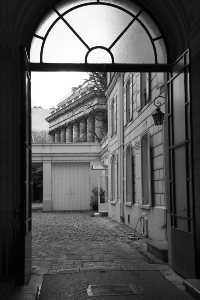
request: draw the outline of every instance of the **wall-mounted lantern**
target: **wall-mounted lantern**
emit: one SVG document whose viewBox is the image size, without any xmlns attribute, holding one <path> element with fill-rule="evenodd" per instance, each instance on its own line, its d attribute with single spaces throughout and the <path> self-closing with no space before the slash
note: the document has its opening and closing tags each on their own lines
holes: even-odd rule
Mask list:
<svg viewBox="0 0 200 300">
<path fill-rule="evenodd" d="M 159 101 L 156 102 L 157 98 L 161 97 L 164 98 L 166 97 L 160 96 L 156 97 L 154 100 L 154 104 L 157 108 L 153 114 L 152 115 L 154 122 L 154 123 L 156 126 L 161 125 L 163 125 L 164 117 L 165 119 L 165 114 L 161 111 L 160 106 L 161 106 L 161 102 Z"/>
</svg>

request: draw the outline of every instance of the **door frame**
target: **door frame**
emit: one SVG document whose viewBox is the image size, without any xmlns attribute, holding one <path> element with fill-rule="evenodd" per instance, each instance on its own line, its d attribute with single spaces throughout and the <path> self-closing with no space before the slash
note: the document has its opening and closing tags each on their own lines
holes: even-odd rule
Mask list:
<svg viewBox="0 0 200 300">
<path fill-rule="evenodd" d="M 31 163 L 32 156 L 31 153 L 31 74 L 29 66 L 29 58 L 25 47 L 20 47 L 21 67 L 21 101 L 20 114 L 21 112 L 20 121 L 20 207 L 19 211 L 20 227 L 20 235 L 19 258 L 19 264 L 20 266 L 18 276 L 18 284 L 22 285 L 26 284 L 30 280 L 32 264 L 31 266 L 32 246 L 32 210 L 31 206 L 32 200 L 32 196 Z"/>
<path fill-rule="evenodd" d="M 190 65 L 191 57 L 190 49 L 187 49 L 171 66 L 168 71 L 167 86 L 166 108 L 167 116 L 167 132 L 165 137 L 167 138 L 166 157 L 168 169 L 168 181 L 166 184 L 167 190 L 169 191 L 167 201 L 169 230 L 168 230 L 171 242 L 171 257 L 173 269 L 182 276 L 186 278 L 196 278 L 195 261 L 196 250 L 195 247 L 195 218 L 194 195 L 194 184 L 193 159 L 192 123 L 191 92 L 190 84 L 191 64 Z M 175 125 L 173 121 L 173 116 L 174 112 L 173 107 L 174 95 L 173 82 L 180 74 L 184 74 L 184 82 L 185 104 L 184 108 L 185 118 L 184 122 L 185 126 L 185 140 L 179 143 L 176 143 L 174 137 L 174 129 L 177 124 Z M 175 150 L 183 148 L 185 155 L 186 182 L 187 206 L 183 213 L 186 216 L 182 216 L 177 210 L 176 192 L 175 167 Z M 184 262 L 182 262 L 183 268 L 180 268 L 180 262 L 181 258 L 177 254 L 179 244 L 186 244 L 188 240 L 188 253 L 187 262 L 189 259 L 189 270 L 187 271 Z M 178 227 L 178 218 L 186 221 L 187 230 L 180 230 Z M 179 243 L 175 241 L 179 239 Z M 177 69 L 172 69 L 177 66 Z"/>
<path fill-rule="evenodd" d="M 161 64 L 157 65 L 153 64 L 75 64 L 53 63 L 34 63 L 24 64 L 23 62 L 25 71 L 36 72 L 57 72 L 61 71 L 68 72 L 72 71 L 87 72 L 97 71 L 100 72 L 111 72 L 109 71 L 116 72 L 162 72 L 167 73 L 169 70 L 173 65 L 165 64 Z M 21 212 L 23 212 L 23 208 L 21 206 Z M 22 224 L 24 221 L 23 216 L 22 218 Z M 195 224 L 195 220 L 194 219 L 193 225 Z M 192 164 L 193 164 L 193 160 L 191 159 Z M 193 205 L 193 211 L 194 209 L 194 202 Z M 168 224 L 171 226 L 171 223 Z M 21 179 L 22 183 L 23 179 Z M 22 130 L 23 132 L 23 127 Z M 192 134 L 191 137 L 192 139 Z M 191 156 L 192 158 L 192 153 Z"/>
</svg>

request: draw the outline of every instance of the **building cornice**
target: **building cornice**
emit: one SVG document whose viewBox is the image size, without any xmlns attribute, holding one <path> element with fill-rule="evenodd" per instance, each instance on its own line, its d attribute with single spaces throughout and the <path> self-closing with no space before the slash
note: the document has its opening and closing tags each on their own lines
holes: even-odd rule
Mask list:
<svg viewBox="0 0 200 300">
<path fill-rule="evenodd" d="M 52 114 L 45 119 L 47 122 L 51 122 L 52 120 L 56 119 L 61 116 L 67 113 L 68 112 L 73 111 L 76 107 L 80 107 L 83 103 L 89 102 L 91 99 L 92 97 L 95 101 L 95 98 L 104 98 L 98 91 L 94 91 L 94 90 L 82 96 L 80 95 L 78 99 L 78 97 L 74 98 L 74 102 L 70 103 L 66 103 L 64 107 L 60 107 L 56 109 L 57 110 L 50 113 Z M 72 100 L 73 102 L 73 99 Z"/>
<path fill-rule="evenodd" d="M 93 160 L 100 159 L 101 155 L 101 145 L 97 143 L 72 143 L 54 144 L 48 143 L 50 144 L 33 144 L 32 147 L 32 162 L 34 163 L 57 162 L 89 162 Z"/>
</svg>

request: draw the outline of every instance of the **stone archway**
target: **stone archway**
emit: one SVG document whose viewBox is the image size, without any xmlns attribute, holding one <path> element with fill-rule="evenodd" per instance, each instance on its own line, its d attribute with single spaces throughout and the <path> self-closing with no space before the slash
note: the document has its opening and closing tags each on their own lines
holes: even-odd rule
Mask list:
<svg viewBox="0 0 200 300">
<path fill-rule="evenodd" d="M 2 15 L 1 22 L 5 24 L 1 28 L 6 29 L 7 36 L 1 32 L 1 35 L 4 39 L 4 43 L 6 51 L 4 49 L 4 55 L 7 59 L 8 64 L 7 67 L 2 60 L 2 78 L 4 78 L 8 65 L 13 70 L 13 66 L 16 78 L 15 83 L 11 82 L 11 76 L 7 73 L 6 77 L 7 83 L 15 89 L 15 95 L 8 96 L 11 102 L 20 103 L 20 94 L 19 87 L 15 88 L 20 83 L 19 77 L 20 71 L 18 53 L 19 45 L 29 45 L 36 27 L 39 22 L 45 13 L 49 10 L 51 5 L 56 3 L 59 1 L 41 1 L 37 0 L 30 4 L 26 2 L 18 4 L 16 1 L 11 1 L 9 5 L 5 8 L 9 13 L 10 18 L 15 26 L 15 30 L 13 34 L 9 30 L 8 22 L 5 18 L 6 14 Z M 188 35 L 191 31 L 190 26 L 192 23 L 189 4 L 184 1 L 176 3 L 167 3 L 162 1 L 153 0 L 150 5 L 148 0 L 143 1 L 143 5 L 161 26 L 167 41 L 170 60 L 172 62 L 189 46 L 193 46 L 192 58 L 195 59 L 200 51 L 197 46 L 195 50 L 196 41 L 198 34 L 193 33 L 193 37 Z M 15 177 L 14 183 L 18 182 L 16 179 L 20 173 L 20 169 L 17 163 L 14 167 Z M 194 75 L 200 74 L 196 64 L 198 61 L 197 59 L 193 66 Z M 17 118 L 19 119 L 20 112 L 18 107 L 12 107 L 15 112 Z M 19 146 L 16 142 L 15 158 L 19 150 Z M 20 192 L 18 189 L 15 194 L 20 198 Z M 15 63 L 12 62 L 12 57 L 13 53 L 15 58 Z M 15 121 L 14 125 L 18 127 L 19 121 Z M 194 16 L 196 10 L 194 5 L 193 12 Z M 196 81 L 193 75 L 193 77 L 194 84 Z M 10 46 L 12 43 L 12 51 Z M 195 91 L 199 91 L 197 87 Z M 179 13 L 181 9 L 182 14 Z"/>
<path fill-rule="evenodd" d="M 90 48 L 84 41 L 84 44 L 89 51 L 86 53 L 84 67 L 86 66 L 86 69 L 91 67 L 91 66 L 87 61 L 90 54 L 93 50 L 99 50 L 99 49 L 107 51 L 110 55 L 112 59 L 111 60 L 112 64 L 114 64 L 114 58 L 113 53 L 109 52 L 112 47 L 111 46 L 107 49 L 106 47 L 102 46 L 97 46 Z M 46 42 L 46 36 L 39 35 L 37 31 L 35 35 L 34 35 L 36 39 L 38 38 L 43 40 L 41 49 L 40 60 L 40 67 L 43 69 L 40 69 L 44 71 L 46 66 L 46 60 L 43 65 L 43 54 L 45 45 L 44 42 Z M 156 71 L 157 69 L 156 68 L 153 64 L 153 60 L 149 60 L 151 61 L 145 61 L 146 65 L 143 66 L 143 70 L 148 71 L 152 70 Z M 107 71 L 110 70 L 114 71 L 127 70 L 128 67 L 127 63 L 124 69 L 124 66 L 120 69 L 118 65 L 116 69 L 113 69 L 113 65 L 106 66 L 106 69 L 104 64 L 103 68 Z M 71 65 L 64 65 L 61 61 L 60 65 L 57 64 L 53 66 L 53 70 L 59 70 L 59 68 L 63 68 L 65 70 L 70 70 L 70 66 L 72 68 L 74 67 Z M 159 65 L 159 61 L 157 61 L 158 52 L 156 52 L 155 47 L 155 43 L 153 38 L 151 36 L 151 41 L 153 45 L 155 57 L 155 66 L 158 62 Z M 141 12 L 140 10 L 136 12 L 136 19 L 134 20 L 138 21 L 140 17 Z M 137 67 L 140 72 L 142 69 L 141 65 L 143 64 L 143 59 L 138 62 L 140 62 L 138 66 Z M 60 18 L 60 14 L 58 7 L 54 8 L 55 11 L 58 15 Z M 75 30 L 73 28 L 73 32 L 75 32 L 79 39 L 82 40 L 81 36 L 77 34 Z M 31 66 L 33 65 L 32 71 L 33 70 L 38 70 L 36 65 L 35 67 L 31 62 Z M 76 67 L 81 69 L 82 71 L 82 67 L 80 62 Z M 130 69 L 137 70 L 135 69 L 134 68 L 134 63 L 133 66 L 130 62 Z M 48 63 L 48 70 L 50 70 L 52 66 Z M 170 58 L 168 62 L 174 62 L 173 61 L 170 56 Z M 101 61 L 98 65 L 98 68 L 101 68 Z M 156 35 L 155 40 L 160 39 Z M 152 64 L 150 70 L 148 64 Z M 168 61 L 164 59 L 164 64 Z M 93 61 L 94 65 L 93 65 L 95 68 L 96 63 L 94 62 Z M 127 62 L 123 61 L 122 65 Z M 62 15 L 62 19 L 64 19 L 64 15 Z M 134 60 L 134 56 L 130 59 Z M 131 22 L 126 26 L 128 27 Z M 69 25 L 67 25 L 70 29 L 71 29 Z M 115 40 L 112 44 L 112 46 L 115 42 Z M 168 47 L 168 51 L 169 49 L 171 47 Z M 165 70 L 167 70 L 167 65 Z M 149 44 L 147 48 L 149 48 Z M 162 70 L 162 66 L 161 69 L 159 70 Z M 146 55 L 143 56 L 145 57 Z M 161 64 L 163 63 L 162 61 Z M 43 68 L 44 65 L 44 70 Z"/>
</svg>

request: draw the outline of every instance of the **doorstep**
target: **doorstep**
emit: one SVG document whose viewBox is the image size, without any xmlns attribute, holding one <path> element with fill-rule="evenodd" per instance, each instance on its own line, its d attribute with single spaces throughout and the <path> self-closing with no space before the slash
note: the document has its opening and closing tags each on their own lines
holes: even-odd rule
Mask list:
<svg viewBox="0 0 200 300">
<path fill-rule="evenodd" d="M 189 295 L 193 296 L 194 299 L 200 299 L 200 280 L 198 279 L 188 279 L 183 281 L 183 285 L 185 286 L 186 290 L 187 291 Z"/>
<path fill-rule="evenodd" d="M 10 298 L 7 299 L 9 300 L 37 300 L 38 298 L 40 289 L 42 285 L 43 280 L 43 276 L 36 275 L 32 275 L 28 284 L 23 286 L 16 286 L 13 291 Z"/>
<path fill-rule="evenodd" d="M 147 251 L 149 252 L 161 260 L 165 262 L 168 262 L 168 242 L 166 241 L 162 241 L 148 240 L 147 243 Z"/>
</svg>

